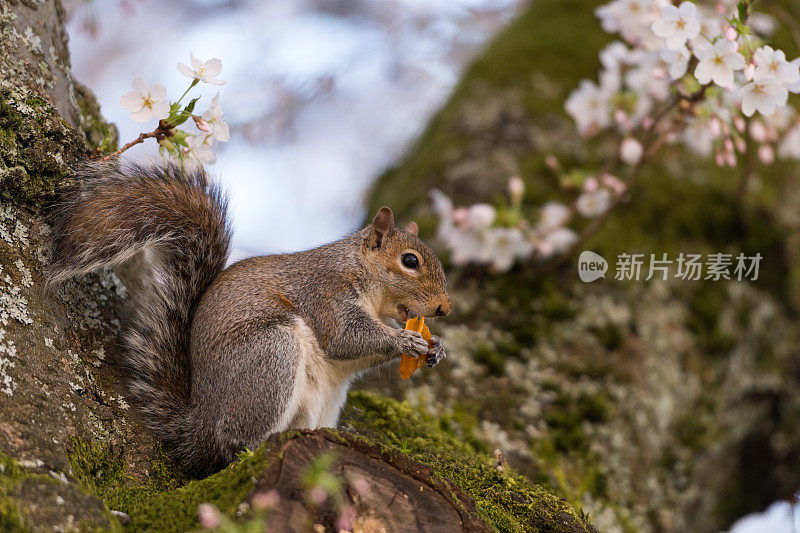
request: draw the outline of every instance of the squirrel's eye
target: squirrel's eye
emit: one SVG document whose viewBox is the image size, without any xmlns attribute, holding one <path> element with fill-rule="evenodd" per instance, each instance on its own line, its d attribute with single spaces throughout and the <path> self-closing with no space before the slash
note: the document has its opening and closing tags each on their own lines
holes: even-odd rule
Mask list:
<svg viewBox="0 0 800 533">
<path fill-rule="evenodd" d="M 401 260 L 404 266 L 411 269 L 417 269 L 419 266 L 419 260 L 417 256 L 412 253 L 404 253 Z"/>
</svg>

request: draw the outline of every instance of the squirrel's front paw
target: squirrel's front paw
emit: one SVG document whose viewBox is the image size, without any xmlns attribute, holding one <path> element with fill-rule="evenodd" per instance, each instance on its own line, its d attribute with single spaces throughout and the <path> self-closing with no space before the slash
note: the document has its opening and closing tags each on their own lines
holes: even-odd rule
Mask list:
<svg viewBox="0 0 800 533">
<path fill-rule="evenodd" d="M 428 343 L 419 332 L 411 330 L 397 330 L 397 335 L 398 348 L 400 352 L 412 357 L 416 357 L 427 354 L 428 350 Z"/>
<path fill-rule="evenodd" d="M 446 357 L 446 354 L 443 346 L 441 342 L 441 338 L 437 336 L 432 336 L 433 345 L 427 353 L 427 364 L 429 367 L 433 367 L 437 365 L 440 361 Z"/>
</svg>

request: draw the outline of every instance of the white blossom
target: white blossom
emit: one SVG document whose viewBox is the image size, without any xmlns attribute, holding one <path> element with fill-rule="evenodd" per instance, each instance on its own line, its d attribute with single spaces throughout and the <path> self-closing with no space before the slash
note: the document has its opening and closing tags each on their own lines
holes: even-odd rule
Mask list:
<svg viewBox="0 0 800 533">
<path fill-rule="evenodd" d="M 798 80 L 791 84 L 787 87 L 788 91 L 794 93 L 800 93 L 800 78 Z M 789 63 L 795 66 L 795 68 L 800 69 L 800 56 Z"/>
<path fill-rule="evenodd" d="M 551 201 L 544 204 L 541 211 L 539 226 L 546 230 L 552 230 L 560 227 L 564 225 L 568 222 L 570 215 L 570 211 L 568 207 L 560 203 Z"/>
<path fill-rule="evenodd" d="M 169 117 L 169 104 L 165 101 L 166 95 L 166 89 L 162 84 L 154 83 L 151 88 L 146 81 L 139 77 L 133 79 L 132 83 L 133 91 L 127 93 L 122 96 L 120 102 L 122 107 L 131 112 L 130 118 L 134 121 L 139 123 L 143 123 L 148 121 L 154 117 L 159 120 Z"/>
<path fill-rule="evenodd" d="M 639 141 L 632 137 L 627 137 L 621 142 L 619 150 L 620 158 L 627 164 L 633 165 L 639 162 L 643 154 L 643 147 Z"/>
<path fill-rule="evenodd" d="M 521 231 L 516 228 L 495 228 L 487 233 L 487 255 L 492 268 L 497 271 L 502 272 L 509 270 L 517 258 L 522 259 L 527 258 L 531 253 L 533 249 L 533 244 L 527 240 Z"/>
<path fill-rule="evenodd" d="M 575 121 L 579 132 L 584 135 L 589 135 L 600 129 L 607 127 L 610 123 L 609 95 L 590 80 L 585 79 L 580 82 L 579 88 L 573 91 L 565 102 L 565 109 Z"/>
<path fill-rule="evenodd" d="M 686 46 L 682 46 L 676 49 L 665 48 L 660 51 L 660 58 L 668 64 L 668 72 L 672 80 L 676 80 L 681 78 L 686 74 L 690 57 L 690 53 Z"/>
<path fill-rule="evenodd" d="M 778 154 L 781 158 L 790 159 L 800 159 L 800 124 L 797 124 L 786 132 L 778 148 Z"/>
<path fill-rule="evenodd" d="M 542 240 L 536 245 L 537 251 L 544 256 L 548 256 L 560 253 L 566 250 L 578 240 L 578 236 L 573 230 L 566 228 L 560 228 L 546 234 Z"/>
<path fill-rule="evenodd" d="M 212 100 L 210 106 L 207 111 L 202 114 L 202 118 L 210 127 L 215 140 L 222 142 L 227 142 L 230 138 L 230 133 L 228 124 L 224 121 L 222 108 L 219 102 L 220 95 L 218 92 Z"/>
<path fill-rule="evenodd" d="M 742 99 L 742 111 L 745 116 L 752 116 L 757 111 L 766 116 L 772 115 L 778 107 L 786 104 L 788 99 L 788 91 L 785 87 L 778 83 L 776 79 L 771 77 L 765 77 L 759 80 L 754 80 L 743 87 L 741 91 Z"/>
<path fill-rule="evenodd" d="M 756 67 L 754 73 L 754 80 L 760 80 L 769 77 L 773 78 L 778 83 L 789 87 L 800 80 L 800 71 L 798 71 L 798 66 L 791 63 L 786 60 L 784 52 L 780 50 L 775 50 L 769 46 L 762 46 L 756 50 L 753 57 Z"/>
<path fill-rule="evenodd" d="M 734 79 L 733 72 L 745 68 L 745 58 L 737 51 L 738 47 L 735 42 L 730 42 L 724 39 L 719 39 L 713 44 L 703 40 L 696 42 L 694 52 L 699 61 L 694 73 L 698 81 L 702 84 L 707 84 L 712 81 L 716 84 L 724 88 L 733 84 Z"/>
<path fill-rule="evenodd" d="M 576 210 L 583 216 L 589 218 L 598 216 L 606 212 L 609 208 L 611 204 L 611 193 L 608 189 L 601 188 L 590 192 L 585 192 L 576 200 Z"/>
<path fill-rule="evenodd" d="M 700 23 L 697 14 L 697 7 L 692 3 L 684 0 L 679 7 L 669 4 L 662 7 L 661 17 L 652 24 L 651 28 L 656 35 L 662 38 L 666 39 L 666 44 L 668 48 L 676 50 L 683 46 L 688 39 L 692 39 L 698 36 L 700 32 Z"/>
<path fill-rule="evenodd" d="M 216 163 L 217 157 L 213 150 L 214 137 L 210 134 L 187 135 L 187 142 L 189 146 L 187 152 L 199 162 L 203 164 L 208 164 L 210 165 Z"/>
<path fill-rule="evenodd" d="M 496 213 L 495 208 L 488 204 L 481 203 L 472 205 L 469 209 L 468 218 L 468 227 L 478 230 L 490 227 L 496 218 Z"/>
<path fill-rule="evenodd" d="M 206 83 L 217 85 L 224 85 L 226 81 L 217 78 L 221 71 L 222 67 L 221 60 L 217 58 L 212 58 L 206 61 L 202 61 L 197 58 L 190 52 L 190 59 L 192 66 L 191 68 L 183 63 L 178 63 L 177 68 L 180 73 L 187 77 L 196 79 Z"/>
</svg>

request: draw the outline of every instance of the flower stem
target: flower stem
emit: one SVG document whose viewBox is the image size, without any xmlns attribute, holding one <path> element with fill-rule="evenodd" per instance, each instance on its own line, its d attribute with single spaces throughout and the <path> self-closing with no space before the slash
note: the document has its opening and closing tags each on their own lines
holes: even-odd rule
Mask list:
<svg viewBox="0 0 800 533">
<path fill-rule="evenodd" d="M 190 85 L 177 101 L 176 104 L 179 104 L 192 88 L 199 83 L 199 79 L 195 78 L 194 78 Z"/>
</svg>

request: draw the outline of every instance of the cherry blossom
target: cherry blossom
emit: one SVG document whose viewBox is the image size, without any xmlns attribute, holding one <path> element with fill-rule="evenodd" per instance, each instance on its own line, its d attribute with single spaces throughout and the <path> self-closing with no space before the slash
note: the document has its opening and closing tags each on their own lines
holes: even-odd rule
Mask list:
<svg viewBox="0 0 800 533">
<path fill-rule="evenodd" d="M 745 116 L 752 116 L 757 111 L 766 116 L 772 115 L 778 107 L 786 104 L 788 97 L 788 90 L 777 82 L 776 78 L 768 77 L 761 78 L 763 79 L 753 81 L 744 86 L 741 91 L 742 99 L 742 111 Z"/>
<path fill-rule="evenodd" d="M 563 204 L 556 202 L 546 202 L 542 208 L 540 216 L 540 226 L 546 230 L 550 230 L 558 228 L 564 225 L 568 222 L 570 214 L 569 208 Z"/>
<path fill-rule="evenodd" d="M 210 134 L 200 134 L 196 135 L 191 135 L 187 137 L 188 148 L 187 152 L 199 162 L 203 164 L 208 164 L 210 165 L 216 163 L 217 157 L 213 150 L 214 137 Z"/>
<path fill-rule="evenodd" d="M 700 24 L 698 19 L 696 6 L 691 2 L 685 1 L 678 7 L 670 4 L 663 6 L 661 12 L 661 17 L 653 23 L 651 27 L 654 33 L 659 37 L 666 39 L 666 44 L 669 49 L 677 50 L 684 45 L 688 39 L 692 39 L 698 36 L 700 32 Z"/>
<path fill-rule="evenodd" d="M 800 123 L 788 130 L 778 148 L 778 155 L 782 158 L 800 159 Z"/>
<path fill-rule="evenodd" d="M 490 259 L 490 263 L 493 269 L 499 272 L 504 272 L 510 269 L 516 259 L 522 259 L 526 258 L 530 255 L 534 248 L 533 244 L 528 240 L 518 228 L 495 228 L 487 234 L 487 255 Z"/>
<path fill-rule="evenodd" d="M 475 204 L 469 208 L 468 217 L 468 225 L 475 229 L 485 229 L 491 226 L 496 217 L 496 210 L 490 204 Z"/>
<path fill-rule="evenodd" d="M 788 85 L 787 89 L 792 93 L 800 93 L 800 78 L 796 81 Z M 796 69 L 800 69 L 800 57 L 790 62 Z"/>
<path fill-rule="evenodd" d="M 210 128 L 215 140 L 222 142 L 227 142 L 230 138 L 230 133 L 228 124 L 224 121 L 222 108 L 219 102 L 220 95 L 218 92 L 212 100 L 210 106 L 207 111 L 202 114 L 202 119 Z"/>
<path fill-rule="evenodd" d="M 222 65 L 221 60 L 217 58 L 212 58 L 206 61 L 202 61 L 197 58 L 190 52 L 190 59 L 192 66 L 191 68 L 183 63 L 178 63 L 177 68 L 180 73 L 187 77 L 196 79 L 203 82 L 218 85 L 223 85 L 227 81 L 216 78 L 221 73 Z"/>
<path fill-rule="evenodd" d="M 796 83 L 800 80 L 800 71 L 798 71 L 798 66 L 788 62 L 783 51 L 779 50 L 775 50 L 769 46 L 763 46 L 755 51 L 753 58 L 756 65 L 754 76 L 754 80 L 758 80 L 770 77 L 778 83 L 788 87 Z"/>
<path fill-rule="evenodd" d="M 133 91 L 127 93 L 122 96 L 120 102 L 122 107 L 131 112 L 130 118 L 134 121 L 139 123 L 143 123 L 155 118 L 159 120 L 169 117 L 169 104 L 165 101 L 166 95 L 166 89 L 162 84 L 154 83 L 151 88 L 146 81 L 139 77 L 133 79 L 132 83 Z"/>
<path fill-rule="evenodd" d="M 610 124 L 609 101 L 609 95 L 599 87 L 592 80 L 582 80 L 578 89 L 572 92 L 566 101 L 565 108 L 576 122 L 579 132 L 584 135 L 589 134 L 598 129 L 602 129 Z"/>
<path fill-rule="evenodd" d="M 596 189 L 598 190 L 584 192 L 578 199 L 575 204 L 578 212 L 583 216 L 589 218 L 598 216 L 606 212 L 610 208 L 612 196 L 610 190 L 603 188 Z"/>
<path fill-rule="evenodd" d="M 627 137 L 621 142 L 619 151 L 620 157 L 625 163 L 632 165 L 638 163 L 642 156 L 643 152 L 643 147 L 639 141 L 632 137 Z"/>
<path fill-rule="evenodd" d="M 668 72 L 671 79 L 676 80 L 682 78 L 686 73 L 691 55 L 686 46 L 682 46 L 675 49 L 665 48 L 660 51 L 660 58 L 668 64 Z"/>
<path fill-rule="evenodd" d="M 707 84 L 712 81 L 723 88 L 728 87 L 734 83 L 734 70 L 742 70 L 745 66 L 745 59 L 738 51 L 738 44 L 720 38 L 713 44 L 703 41 L 698 41 L 694 46 L 694 53 L 699 61 L 694 74 L 700 84 Z"/>
</svg>

